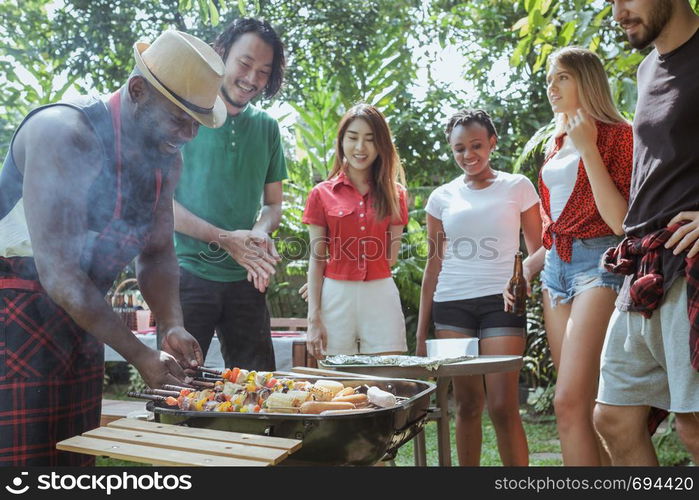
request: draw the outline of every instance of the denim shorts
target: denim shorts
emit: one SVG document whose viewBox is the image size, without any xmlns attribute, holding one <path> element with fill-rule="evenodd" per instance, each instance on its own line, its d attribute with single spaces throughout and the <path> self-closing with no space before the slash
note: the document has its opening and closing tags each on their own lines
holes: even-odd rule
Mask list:
<svg viewBox="0 0 699 500">
<path fill-rule="evenodd" d="M 555 244 L 546 252 L 544 267 L 541 276 L 542 288 L 548 291 L 552 307 L 556 306 L 558 302 L 566 303 L 572 301 L 575 296 L 594 287 L 609 287 L 618 293 L 624 280 L 624 276 L 608 272 L 602 267 L 601 260 L 603 255 L 608 248 L 616 246 L 622 240 L 618 236 L 603 236 L 603 237 L 584 239 L 573 239 L 571 263 L 563 262 L 557 252 Z"/>
</svg>

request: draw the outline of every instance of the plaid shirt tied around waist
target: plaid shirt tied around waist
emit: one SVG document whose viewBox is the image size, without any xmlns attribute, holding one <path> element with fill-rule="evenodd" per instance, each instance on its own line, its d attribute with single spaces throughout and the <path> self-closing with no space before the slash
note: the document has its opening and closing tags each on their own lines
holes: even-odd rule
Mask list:
<svg viewBox="0 0 699 500">
<path fill-rule="evenodd" d="M 646 318 L 650 318 L 653 312 L 661 304 L 664 292 L 664 280 L 661 253 L 665 244 L 676 230 L 685 223 L 679 223 L 667 228 L 661 229 L 641 237 L 626 237 L 617 247 L 608 249 L 603 256 L 603 264 L 606 270 L 617 274 L 634 275 L 629 292 L 634 308 Z M 689 339 L 690 343 L 690 362 L 694 370 L 699 370 L 699 294 L 699 268 L 696 257 L 685 261 L 685 273 L 687 284 L 687 304 L 690 327 Z M 661 408 L 651 407 L 648 416 L 648 429 L 651 436 L 662 422 L 670 412 Z"/>
<path fill-rule="evenodd" d="M 650 318 L 653 312 L 662 302 L 664 286 L 661 252 L 665 244 L 676 230 L 685 223 L 681 223 L 648 234 L 642 237 L 627 237 L 615 248 L 611 248 L 603 255 L 603 263 L 606 270 L 614 273 L 633 276 L 629 292 L 634 308 L 646 318 Z M 687 307 L 690 326 L 689 339 L 690 362 L 693 369 L 699 371 L 699 258 L 685 258 L 685 276 L 687 284 Z"/>
</svg>

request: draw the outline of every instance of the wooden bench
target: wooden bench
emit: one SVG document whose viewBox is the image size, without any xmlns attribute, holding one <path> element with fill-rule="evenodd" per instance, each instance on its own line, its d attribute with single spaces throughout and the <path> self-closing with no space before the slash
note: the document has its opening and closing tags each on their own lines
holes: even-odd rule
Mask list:
<svg viewBox="0 0 699 500">
<path fill-rule="evenodd" d="M 185 466 L 268 466 L 277 464 L 301 447 L 302 442 L 299 440 L 179 426 L 135 419 L 120 419 L 112 422 L 107 426 L 100 427 L 57 443 L 58 450 L 87 454 L 156 465 Z"/>
<path fill-rule="evenodd" d="M 299 331 L 302 330 L 304 331 L 308 329 L 308 322 L 306 318 L 270 318 L 271 327 L 274 331 L 274 329 L 284 328 L 286 329 Z"/>
</svg>

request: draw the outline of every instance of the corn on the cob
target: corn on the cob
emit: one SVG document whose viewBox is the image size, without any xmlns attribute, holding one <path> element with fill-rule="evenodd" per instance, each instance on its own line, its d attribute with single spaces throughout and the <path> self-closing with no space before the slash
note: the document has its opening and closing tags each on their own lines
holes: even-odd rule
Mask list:
<svg viewBox="0 0 699 500">
<path fill-rule="evenodd" d="M 299 407 L 301 404 L 310 399 L 311 395 L 309 392 L 303 391 L 288 391 L 287 393 L 275 392 L 269 395 L 265 402 L 265 406 L 268 408 L 280 408 Z"/>
<path fill-rule="evenodd" d="M 335 396 L 337 394 L 344 389 L 344 385 L 339 382 L 331 380 L 318 380 L 311 388 L 310 390 L 313 395 L 315 400 L 324 402 L 331 401 Z"/>
</svg>

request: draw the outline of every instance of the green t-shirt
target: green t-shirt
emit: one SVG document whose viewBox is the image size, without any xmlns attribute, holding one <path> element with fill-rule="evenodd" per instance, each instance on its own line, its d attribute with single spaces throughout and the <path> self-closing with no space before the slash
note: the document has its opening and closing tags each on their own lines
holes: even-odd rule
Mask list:
<svg viewBox="0 0 699 500">
<path fill-rule="evenodd" d="M 249 105 L 236 116 L 229 116 L 223 126 L 217 129 L 200 127 L 197 137 L 183 147 L 182 152 L 184 163 L 181 178 L 176 189 L 175 198 L 179 203 L 195 215 L 224 230 L 252 229 L 256 221 L 262 204 L 265 184 L 281 181 L 288 178 L 278 123 L 261 109 Z M 206 242 L 175 232 L 175 248 L 180 265 L 197 276 L 213 281 L 230 282 L 246 279 L 247 272 L 223 250 Z"/>
</svg>

